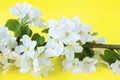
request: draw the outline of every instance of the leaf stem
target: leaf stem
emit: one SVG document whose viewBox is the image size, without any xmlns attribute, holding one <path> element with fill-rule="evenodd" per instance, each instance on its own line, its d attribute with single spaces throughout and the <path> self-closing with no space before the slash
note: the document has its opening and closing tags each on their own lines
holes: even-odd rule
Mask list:
<svg viewBox="0 0 120 80">
<path fill-rule="evenodd" d="M 120 49 L 120 45 L 116 45 L 106 44 L 92 44 L 88 43 L 88 44 L 83 45 L 83 47 L 96 48 L 102 48 L 115 49 Z"/>
</svg>

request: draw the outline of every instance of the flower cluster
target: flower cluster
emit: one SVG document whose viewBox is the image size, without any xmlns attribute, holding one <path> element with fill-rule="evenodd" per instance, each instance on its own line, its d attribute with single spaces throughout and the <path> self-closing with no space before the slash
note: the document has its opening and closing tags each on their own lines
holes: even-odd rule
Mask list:
<svg viewBox="0 0 120 80">
<path fill-rule="evenodd" d="M 97 59 L 90 58 L 88 57 L 84 57 L 83 61 L 79 61 L 79 60 L 80 59 L 76 58 L 75 53 L 79 55 L 80 54 L 82 54 L 83 49 L 82 45 L 88 42 L 92 42 L 94 39 L 94 35 L 89 34 L 89 33 L 91 30 L 91 26 L 85 24 L 81 24 L 80 21 L 79 17 L 75 16 L 72 20 L 65 18 L 60 19 L 60 20 L 57 24 L 57 22 L 53 20 L 49 20 L 47 24 L 48 24 L 49 28 L 48 35 L 49 39 L 48 40 L 47 45 L 49 45 L 49 50 L 50 50 L 48 54 L 52 56 L 55 56 L 65 55 L 65 61 L 64 59 L 62 64 L 63 66 L 63 70 L 67 71 L 71 71 L 75 73 L 82 72 L 80 71 L 85 72 L 92 72 L 96 70 Z M 79 45 L 79 40 L 82 43 L 80 44 Z M 53 55 L 51 53 L 51 50 L 53 54 Z"/>
<path fill-rule="evenodd" d="M 17 67 L 21 73 L 25 73 L 29 72 L 33 75 L 42 76 L 47 76 L 49 72 L 50 72 L 54 70 L 54 65 L 51 60 L 52 58 L 56 57 L 63 56 L 64 58 L 62 62 L 62 66 L 64 71 L 70 71 L 74 73 L 78 73 L 82 72 L 86 73 L 91 72 L 95 72 L 96 70 L 97 64 L 98 62 L 102 62 L 108 65 L 114 72 L 119 73 L 120 73 L 120 50 L 118 49 L 113 50 L 107 49 L 98 49 L 100 48 L 95 49 L 91 48 L 90 45 L 94 45 L 96 44 L 101 45 L 106 43 L 106 39 L 102 37 L 98 37 L 96 40 L 96 33 L 91 33 L 91 26 L 87 24 L 84 24 L 80 23 L 80 19 L 77 15 L 72 19 L 65 18 L 61 18 L 58 22 L 54 20 L 48 20 L 47 23 L 46 28 L 44 25 L 43 33 L 47 33 L 47 37 L 46 41 L 45 38 L 39 34 L 37 33 L 32 33 L 32 30 L 30 29 L 30 25 L 35 26 L 43 27 L 43 20 L 39 17 L 41 17 L 41 13 L 38 9 L 33 7 L 32 5 L 24 3 L 25 4 L 19 3 L 17 3 L 16 6 L 12 7 L 10 10 L 11 13 L 18 16 L 18 19 L 10 19 L 6 22 L 5 27 L 1 26 L 0 27 L 0 65 L 3 69 L 3 73 L 7 72 L 8 69 L 13 66 Z M 98 59 L 99 54 L 102 60 L 102 61 Z M 8 31 L 11 31 L 15 34 L 12 34 Z"/>
<path fill-rule="evenodd" d="M 28 4 L 27 5 L 24 1 L 24 4 L 21 3 L 17 3 L 15 7 L 14 5 L 14 7 L 10 9 L 10 12 L 15 15 L 19 16 L 19 17 L 22 21 L 22 22 L 27 24 L 32 23 L 33 26 L 37 26 L 41 27 L 42 25 L 43 20 L 41 19 L 40 18 L 42 14 L 39 10 L 39 9 L 33 7 L 32 5 Z"/>
</svg>

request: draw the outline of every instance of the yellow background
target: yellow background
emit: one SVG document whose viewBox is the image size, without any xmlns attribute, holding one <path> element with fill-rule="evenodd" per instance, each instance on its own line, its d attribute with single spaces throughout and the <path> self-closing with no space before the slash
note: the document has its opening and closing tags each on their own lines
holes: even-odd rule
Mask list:
<svg viewBox="0 0 120 80">
<path fill-rule="evenodd" d="M 93 28 L 92 32 L 93 31 L 97 31 L 99 34 L 99 36 L 103 36 L 107 38 L 109 44 L 120 44 L 120 0 L 0 0 L 0 24 L 4 25 L 6 20 L 10 18 L 14 18 L 16 17 L 10 14 L 8 9 L 16 4 L 16 2 L 23 2 L 25 1 L 31 4 L 36 7 L 40 8 L 41 12 L 42 10 L 43 15 L 42 17 L 45 21 L 51 19 L 57 19 L 57 20 L 61 17 L 67 17 L 71 18 L 75 16 L 79 16 L 81 18 L 81 22 L 90 24 Z M 10 69 L 8 73 L 4 75 L 1 74 L 1 70 L 0 73 L 0 80 L 120 80 L 120 75 L 117 75 L 110 71 L 107 67 L 102 65 L 103 64 L 99 64 L 99 67 L 98 67 L 96 72 L 87 74 L 80 73 L 75 75 L 71 73 L 67 72 L 62 72 L 61 64 L 59 62 L 61 61 L 56 58 L 54 59 L 55 67 L 55 71 L 51 73 L 50 74 L 48 77 L 40 78 L 41 77 L 37 78 L 33 77 L 29 74 L 22 74 L 18 72 L 16 68 L 14 68 Z M 39 32 L 39 30 L 35 29 L 34 30 L 34 31 Z"/>
</svg>

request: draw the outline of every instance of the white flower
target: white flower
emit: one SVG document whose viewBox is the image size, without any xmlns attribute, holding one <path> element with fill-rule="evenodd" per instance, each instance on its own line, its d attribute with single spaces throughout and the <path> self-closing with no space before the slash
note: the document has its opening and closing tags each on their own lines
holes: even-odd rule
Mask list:
<svg viewBox="0 0 120 80">
<path fill-rule="evenodd" d="M 3 54 L 5 53 L 0 53 L 0 63 L 3 69 L 3 72 L 1 73 L 5 74 L 14 64 L 16 60 L 17 59 L 13 56 L 14 52 L 10 52 L 9 54 L 5 55 Z"/>
<path fill-rule="evenodd" d="M 27 4 L 24 2 L 24 4 L 20 3 L 19 1 L 16 5 L 17 6 L 12 7 L 10 10 L 11 13 L 20 17 L 20 18 L 24 18 L 28 13 L 32 6 L 33 5 Z"/>
<path fill-rule="evenodd" d="M 19 2 L 19 3 L 16 4 L 16 6 L 12 7 L 10 10 L 11 13 L 15 15 L 19 16 L 20 19 L 24 20 L 24 24 L 25 22 L 29 23 L 32 23 L 32 25 L 42 27 L 43 26 L 42 23 L 43 22 L 40 18 L 40 17 L 42 14 L 38 9 L 33 7 L 32 5 L 28 4 L 27 5 L 24 1 L 24 4 L 23 4 Z"/>
<path fill-rule="evenodd" d="M 0 51 L 5 55 L 9 54 L 12 50 L 6 46 L 0 46 Z M 4 43 L 3 42 L 3 44 L 4 44 Z"/>
<path fill-rule="evenodd" d="M 16 39 L 13 35 L 12 37 L 9 32 L 7 27 L 2 27 L 0 24 L 0 50 L 3 54 L 4 52 L 4 55 L 10 54 L 9 53 L 12 51 L 13 47 L 14 49 L 17 44 Z"/>
<path fill-rule="evenodd" d="M 39 57 L 41 58 L 37 58 L 33 60 L 33 70 L 32 74 L 36 76 L 39 75 L 43 76 L 47 76 L 50 71 L 53 71 L 53 67 L 51 62 L 49 58 L 43 57 Z"/>
<path fill-rule="evenodd" d="M 22 73 L 25 73 L 29 71 L 32 67 L 32 59 L 31 59 L 27 57 L 21 59 L 20 67 L 19 71 Z"/>
<path fill-rule="evenodd" d="M 87 73 L 90 72 L 95 72 L 96 70 L 97 59 L 93 59 L 88 57 L 86 57 L 82 60 L 84 61 L 80 61 L 80 68 L 83 70 L 81 71 Z"/>
<path fill-rule="evenodd" d="M 83 24 L 80 24 L 80 20 L 78 16 L 74 17 L 72 20 L 65 18 L 61 18 L 58 24 L 57 22 L 53 20 L 49 20 L 48 23 L 48 27 L 50 28 L 49 31 L 48 35 L 53 38 L 55 39 L 59 39 L 61 41 L 65 44 L 73 43 L 79 40 L 83 43 L 81 44 L 85 44 L 87 42 L 92 42 L 94 40 L 94 36 L 89 33 L 91 30 L 91 26 Z"/>
<path fill-rule="evenodd" d="M 82 44 L 85 44 L 86 42 L 90 42 L 94 40 L 94 36 L 90 35 L 89 33 L 91 30 L 91 26 L 83 24 L 79 24 L 81 25 L 77 26 L 75 31 L 78 35 L 79 33 L 80 42 L 81 40 Z"/>
<path fill-rule="evenodd" d="M 35 26 L 43 27 L 43 23 L 42 25 L 43 20 L 39 18 L 41 17 L 40 16 L 43 14 L 37 9 L 32 7 L 29 12 L 28 15 L 28 17 L 34 26 Z"/>
<path fill-rule="evenodd" d="M 10 37 L 10 35 L 7 27 L 4 27 L 0 25 L 0 41 L 1 42 L 1 41 L 5 43 L 4 44 L 0 43 L 0 46 L 1 45 L 7 45 L 9 41 Z"/>
<path fill-rule="evenodd" d="M 37 51 L 35 56 L 34 57 L 33 62 L 33 66 L 32 75 L 37 76 L 41 75 L 42 76 L 47 76 L 50 71 L 53 71 L 53 65 L 49 58 L 45 56 L 44 51 L 45 51 L 45 47 L 43 46 L 44 47 L 40 47 Z"/>
<path fill-rule="evenodd" d="M 30 37 L 28 35 L 24 35 L 21 40 L 23 45 L 20 45 L 15 48 L 15 51 L 18 53 L 23 53 L 23 57 L 27 57 L 25 56 L 32 58 L 35 53 L 34 49 L 37 43 L 35 42 L 37 41 L 31 41 Z"/>
<path fill-rule="evenodd" d="M 61 19 L 60 20 L 60 24 L 64 24 L 67 31 L 68 32 L 74 32 L 75 31 L 75 27 L 76 27 L 73 21 L 69 19 L 65 18 Z"/>
<path fill-rule="evenodd" d="M 81 72 L 80 63 L 79 59 L 77 58 L 76 58 L 72 60 L 65 59 L 62 63 L 63 69 L 65 71 L 70 71 L 74 73 L 78 73 Z"/>
<path fill-rule="evenodd" d="M 99 37 L 96 39 L 96 43 L 103 44 L 104 44 L 108 41 L 103 37 Z"/>
<path fill-rule="evenodd" d="M 73 44 L 77 42 L 79 39 L 79 35 L 78 35 L 75 33 L 69 33 L 65 32 L 64 36 L 66 37 L 60 40 L 62 41 L 62 42 L 67 45 L 69 44 Z"/>
<path fill-rule="evenodd" d="M 57 22 L 54 20 L 49 20 L 48 19 L 47 24 L 50 28 L 54 28 L 57 27 Z"/>
<path fill-rule="evenodd" d="M 10 51 L 11 50 L 7 48 L 7 46 L 9 42 L 10 38 L 10 35 L 7 27 L 2 27 L 0 24 L 0 51 L 5 54 L 8 54 Z"/>
<path fill-rule="evenodd" d="M 120 61 L 118 60 L 116 60 L 116 62 L 111 64 L 110 67 L 112 70 L 114 72 L 118 74 L 120 74 Z"/>
<path fill-rule="evenodd" d="M 50 57 L 59 56 L 63 53 L 64 47 L 63 43 L 61 41 L 54 39 L 49 39 L 47 42 L 47 44 L 45 46 L 46 49 L 44 54 L 45 54 L 46 57 Z"/>
<path fill-rule="evenodd" d="M 63 17 L 64 21 L 63 22 L 62 18 L 60 23 L 56 23 L 56 22 L 52 20 L 53 21 L 49 21 L 49 25 L 50 27 L 49 31 L 48 36 L 54 38 L 52 39 L 57 39 L 61 41 L 65 44 L 73 43 L 79 40 L 79 35 L 75 33 L 77 32 L 73 32 L 75 31 L 75 24 L 71 21 L 70 20 L 65 18 L 65 20 Z"/>
<path fill-rule="evenodd" d="M 72 60 L 74 58 L 74 54 L 77 53 L 78 53 L 82 52 L 83 48 L 77 43 L 73 43 L 75 44 L 71 44 L 67 45 L 64 49 L 64 52 L 63 53 L 65 54 L 66 58 Z"/>
<path fill-rule="evenodd" d="M 84 45 L 86 42 L 90 42 L 93 41 L 94 38 L 95 37 L 88 33 L 91 31 L 91 26 L 84 24 L 80 24 L 80 20 L 78 16 L 76 16 L 71 20 L 70 20 L 66 18 L 64 18 L 60 19 L 59 25 L 58 23 L 57 26 L 58 27 L 62 26 L 63 28 L 62 29 L 58 29 L 57 31 L 54 31 L 56 29 L 52 30 L 50 30 L 55 32 L 50 32 L 53 34 L 59 36 L 56 34 L 60 33 L 58 31 L 63 31 L 58 35 L 60 36 L 66 36 L 66 38 L 64 37 L 65 38 L 62 37 L 62 39 L 66 39 L 64 40 L 62 40 L 66 42 L 65 43 L 68 41 L 69 43 L 69 40 L 73 39 L 73 41 L 81 40 L 81 41 Z M 52 22 L 51 25 L 53 26 L 55 25 L 52 25 Z M 54 23 L 56 25 L 55 21 Z"/>
<path fill-rule="evenodd" d="M 14 55 L 14 56 L 16 59 L 14 60 L 16 60 L 14 64 L 15 66 L 19 68 L 19 70 L 21 73 L 25 73 L 31 70 L 33 66 L 32 64 L 34 59 L 34 55 L 31 59 L 29 56 L 24 56 L 20 54 L 15 52 Z"/>
<path fill-rule="evenodd" d="M 72 20 L 75 24 L 76 27 L 79 26 L 80 22 L 81 22 L 79 16 L 75 16 Z"/>
<path fill-rule="evenodd" d="M 17 42 L 15 37 L 14 36 L 10 36 L 10 38 L 7 46 L 11 49 L 15 48 L 17 46 Z"/>
</svg>

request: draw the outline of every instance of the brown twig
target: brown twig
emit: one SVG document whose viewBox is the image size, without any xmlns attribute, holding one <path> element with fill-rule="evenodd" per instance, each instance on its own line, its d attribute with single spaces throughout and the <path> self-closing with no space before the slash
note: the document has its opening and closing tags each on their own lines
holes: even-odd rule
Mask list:
<svg viewBox="0 0 120 80">
<path fill-rule="evenodd" d="M 83 47 L 96 48 L 102 48 L 115 49 L 120 49 L 120 45 L 116 45 L 106 44 L 87 44 L 83 45 Z"/>
</svg>

